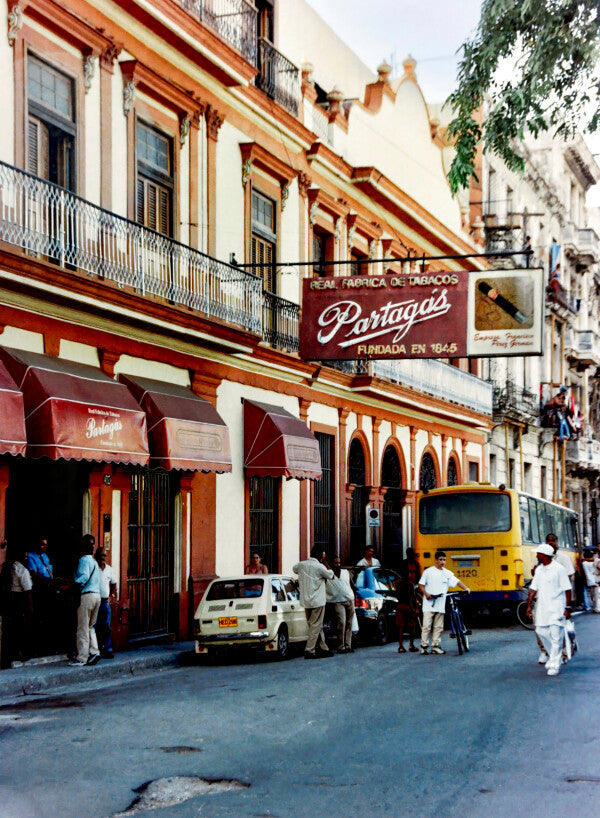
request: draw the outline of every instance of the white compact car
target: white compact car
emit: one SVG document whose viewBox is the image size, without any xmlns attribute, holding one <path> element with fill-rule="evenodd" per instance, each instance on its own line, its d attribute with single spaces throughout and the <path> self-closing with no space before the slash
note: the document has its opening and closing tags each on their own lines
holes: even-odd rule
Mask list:
<svg viewBox="0 0 600 818">
<path fill-rule="evenodd" d="M 220 648 L 247 647 L 276 652 L 279 658 L 284 659 L 288 656 L 290 643 L 305 643 L 308 635 L 308 627 L 304 608 L 300 603 L 297 580 L 281 574 L 264 574 L 239 576 L 215 579 L 208 587 L 195 613 L 196 654 L 206 654 Z"/>
</svg>

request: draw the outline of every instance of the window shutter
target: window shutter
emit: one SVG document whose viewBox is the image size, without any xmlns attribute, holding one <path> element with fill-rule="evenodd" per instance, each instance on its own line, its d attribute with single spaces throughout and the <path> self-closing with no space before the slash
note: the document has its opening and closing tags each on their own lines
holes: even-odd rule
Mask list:
<svg viewBox="0 0 600 818">
<path fill-rule="evenodd" d="M 157 230 L 157 189 L 155 185 L 149 182 L 146 183 L 147 205 L 147 226 L 154 230 Z"/>
<path fill-rule="evenodd" d="M 264 284 L 265 288 L 270 292 L 274 292 L 273 270 L 271 266 L 262 268 Z M 263 242 L 263 262 L 271 265 L 273 261 L 273 245 L 267 242 Z"/>
<path fill-rule="evenodd" d="M 138 179 L 136 189 L 136 221 L 141 224 L 145 224 L 145 209 L 144 182 L 142 179 Z"/>
<path fill-rule="evenodd" d="M 168 192 L 161 188 L 157 188 L 158 198 L 158 219 L 157 230 L 165 235 L 169 235 L 169 199 Z"/>
<path fill-rule="evenodd" d="M 27 166 L 27 170 L 31 173 L 45 179 L 49 179 L 49 133 L 47 127 L 39 120 L 30 116 L 28 123 Z"/>
</svg>

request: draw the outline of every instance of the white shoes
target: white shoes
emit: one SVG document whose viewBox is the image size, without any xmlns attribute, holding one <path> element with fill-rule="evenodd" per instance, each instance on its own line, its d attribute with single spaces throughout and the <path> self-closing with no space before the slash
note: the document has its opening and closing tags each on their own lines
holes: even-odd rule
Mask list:
<svg viewBox="0 0 600 818">
<path fill-rule="evenodd" d="M 538 664 L 543 664 L 545 665 L 549 660 L 549 655 L 544 651 L 542 651 L 538 659 Z"/>
<path fill-rule="evenodd" d="M 555 668 L 551 668 L 547 670 L 547 675 L 550 676 L 556 676 L 559 674 L 559 670 Z"/>
</svg>

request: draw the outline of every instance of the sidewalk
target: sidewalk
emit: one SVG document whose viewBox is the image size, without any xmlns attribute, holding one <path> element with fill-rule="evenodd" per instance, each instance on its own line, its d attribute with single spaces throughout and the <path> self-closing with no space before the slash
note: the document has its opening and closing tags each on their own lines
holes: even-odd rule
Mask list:
<svg viewBox="0 0 600 818">
<path fill-rule="evenodd" d="M 116 653 L 113 660 L 103 660 L 91 667 L 70 667 L 65 660 L 47 664 L 40 664 L 8 669 L 0 671 L 0 699 L 42 693 L 52 689 L 68 685 L 81 684 L 124 677 L 140 675 L 150 670 L 177 666 L 184 663 L 194 649 L 193 640 L 165 645 L 153 645 Z"/>
</svg>

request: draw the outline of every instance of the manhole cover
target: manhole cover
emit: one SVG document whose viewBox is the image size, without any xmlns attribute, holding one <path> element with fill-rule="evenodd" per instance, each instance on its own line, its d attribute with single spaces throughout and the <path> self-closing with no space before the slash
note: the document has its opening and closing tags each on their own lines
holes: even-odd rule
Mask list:
<svg viewBox="0 0 600 818">
<path fill-rule="evenodd" d="M 249 788 L 250 784 L 234 779 L 208 779 L 197 776 L 174 776 L 159 779 L 146 783 L 133 791 L 139 793 L 127 810 L 114 815 L 113 818 L 126 818 L 133 814 L 147 810 L 154 810 L 177 805 L 197 796 L 209 795 Z"/>
</svg>

